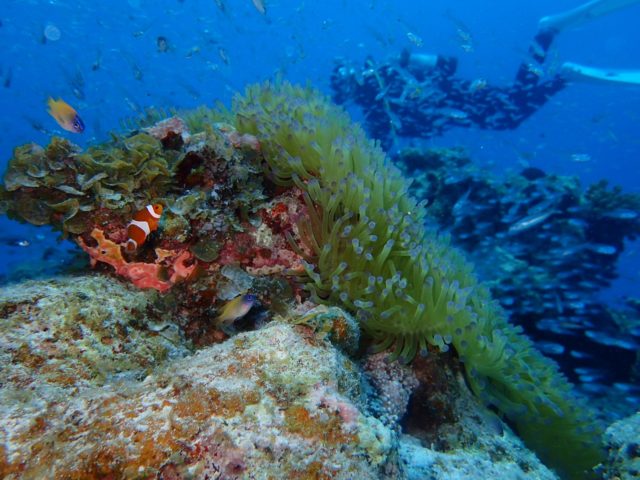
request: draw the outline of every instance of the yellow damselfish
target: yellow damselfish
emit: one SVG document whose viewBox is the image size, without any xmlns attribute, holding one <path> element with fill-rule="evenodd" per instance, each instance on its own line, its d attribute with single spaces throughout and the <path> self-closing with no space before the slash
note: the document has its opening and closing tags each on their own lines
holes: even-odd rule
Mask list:
<svg viewBox="0 0 640 480">
<path fill-rule="evenodd" d="M 218 316 L 215 319 L 216 323 L 221 324 L 230 324 L 247 314 L 257 300 L 255 295 L 249 294 L 242 294 L 223 305 Z"/>
<path fill-rule="evenodd" d="M 60 98 L 56 101 L 51 97 L 48 98 L 47 104 L 49 108 L 48 112 L 63 129 L 75 133 L 82 133 L 85 128 L 83 121 L 77 113 L 76 110 Z"/>
</svg>

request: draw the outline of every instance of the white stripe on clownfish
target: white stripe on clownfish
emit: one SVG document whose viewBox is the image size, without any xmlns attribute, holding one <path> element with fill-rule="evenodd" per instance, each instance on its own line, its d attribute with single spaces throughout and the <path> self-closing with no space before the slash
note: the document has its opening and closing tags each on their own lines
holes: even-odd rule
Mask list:
<svg viewBox="0 0 640 480">
<path fill-rule="evenodd" d="M 125 248 L 128 251 L 132 251 L 136 250 L 138 246 L 137 242 L 133 239 L 129 238 L 126 243 Z"/>
<path fill-rule="evenodd" d="M 129 224 L 129 226 L 136 226 L 142 230 L 145 234 L 145 238 L 151 233 L 150 228 L 148 222 L 146 221 L 131 220 Z"/>
<path fill-rule="evenodd" d="M 157 214 L 154 210 L 152 205 L 147 205 L 146 208 L 150 215 L 154 218 L 159 219 L 161 218 L 161 214 Z"/>
</svg>

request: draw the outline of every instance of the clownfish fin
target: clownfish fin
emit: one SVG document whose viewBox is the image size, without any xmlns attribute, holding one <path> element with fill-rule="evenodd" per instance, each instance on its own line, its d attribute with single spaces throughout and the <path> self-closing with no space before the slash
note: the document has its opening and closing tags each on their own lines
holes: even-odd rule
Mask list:
<svg viewBox="0 0 640 480">
<path fill-rule="evenodd" d="M 130 238 L 131 239 L 128 239 L 125 245 L 125 251 L 128 253 L 132 253 L 137 250 L 138 245 L 136 241 L 135 240 Z"/>
</svg>

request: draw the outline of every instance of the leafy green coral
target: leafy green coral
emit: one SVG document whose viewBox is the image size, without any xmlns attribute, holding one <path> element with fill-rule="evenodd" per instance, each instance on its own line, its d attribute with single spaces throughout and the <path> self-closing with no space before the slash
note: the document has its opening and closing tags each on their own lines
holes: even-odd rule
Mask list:
<svg viewBox="0 0 640 480">
<path fill-rule="evenodd" d="M 107 225 L 115 230 L 128 222 L 132 213 L 150 203 L 160 202 L 168 207 L 163 219 L 165 232 L 174 240 L 187 241 L 190 219 L 203 224 L 220 214 L 229 219 L 229 224 L 234 224 L 235 211 L 263 198 L 261 184 L 263 176 L 260 167 L 245 159 L 250 155 L 236 149 L 228 137 L 233 134 L 231 126 L 213 122 L 222 115 L 212 110 L 201 109 L 185 115 L 188 124 L 201 129 L 192 135 L 185 132 L 188 144 L 172 128 L 182 132 L 184 126 L 177 117 L 166 119 L 163 125 L 132 132 L 129 136 L 112 135 L 111 141 L 92 146 L 84 151 L 63 138 L 54 137 L 46 148 L 33 144 L 16 147 L 4 177 L 4 185 L 0 187 L 0 211 L 16 219 L 38 225 L 51 224 L 66 235 L 79 235 L 89 232 L 97 225 L 102 229 Z M 209 191 L 214 183 L 225 183 L 225 211 L 217 212 L 204 192 Z M 205 252 L 201 244 L 199 258 L 214 258 L 214 251 Z M 149 111 L 148 119 L 156 117 Z"/>
<path fill-rule="evenodd" d="M 519 328 L 511 325 L 486 288 L 477 281 L 469 264 L 444 239 L 425 229 L 426 210 L 407 194 L 408 184 L 379 148 L 367 139 L 359 127 L 352 125 L 347 115 L 313 91 L 285 84 L 265 85 L 249 87 L 245 95 L 234 100 L 233 110 L 236 115 L 236 127 L 240 133 L 251 133 L 258 137 L 273 180 L 281 185 L 296 185 L 303 193 L 310 221 L 300 226 L 301 236 L 314 253 L 307 266 L 308 288 L 316 300 L 342 305 L 357 314 L 365 331 L 377 341 L 379 349 L 394 347 L 394 356 L 409 362 L 418 351 L 426 353 L 428 343 L 446 351 L 451 344 L 464 362 L 469 384 L 475 393 L 504 412 L 528 443 L 549 463 L 569 478 L 584 478 L 585 472 L 599 461 L 598 437 L 584 406 L 571 393 L 571 386 L 559 372 L 555 364 L 541 355 Z"/>
<path fill-rule="evenodd" d="M 170 150 L 164 150 L 159 140 L 143 132 L 128 138 L 114 137 L 111 142 L 89 148 L 87 152 L 81 153 L 79 148 L 62 138 L 54 137 L 46 149 L 32 143 L 16 148 L 4 177 L 4 190 L 0 191 L 0 198 L 3 202 L 2 209 L 13 217 L 36 225 L 53 224 L 59 226 L 66 233 L 78 234 L 90 230 L 97 209 L 104 208 L 112 210 L 127 208 L 136 201 L 140 204 L 144 204 L 166 192 L 172 176 L 171 169 L 178 159 L 178 153 Z"/>
</svg>

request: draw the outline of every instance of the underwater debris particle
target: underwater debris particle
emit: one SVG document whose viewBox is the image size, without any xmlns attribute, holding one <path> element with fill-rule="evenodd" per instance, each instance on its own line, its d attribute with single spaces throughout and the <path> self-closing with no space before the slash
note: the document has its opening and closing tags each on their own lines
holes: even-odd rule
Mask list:
<svg viewBox="0 0 640 480">
<path fill-rule="evenodd" d="M 57 26 L 51 23 L 50 23 L 45 26 L 43 33 L 43 35 L 46 40 L 54 42 L 60 40 L 61 36 L 61 32 Z"/>
</svg>

